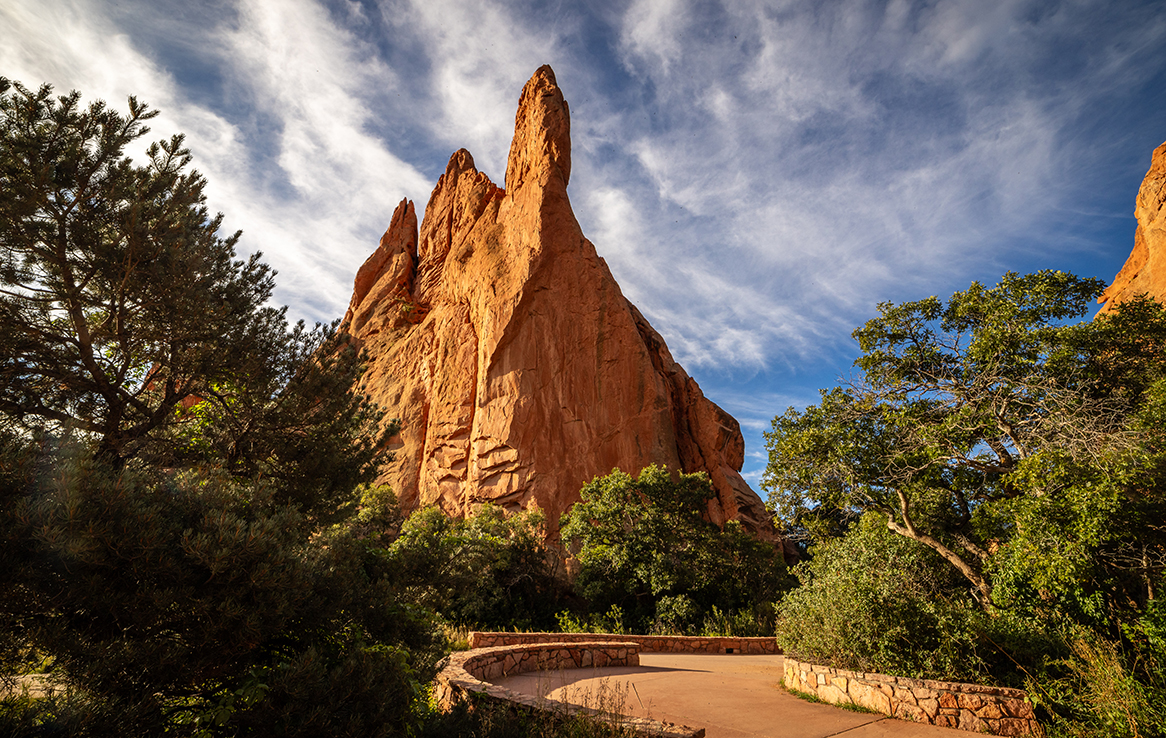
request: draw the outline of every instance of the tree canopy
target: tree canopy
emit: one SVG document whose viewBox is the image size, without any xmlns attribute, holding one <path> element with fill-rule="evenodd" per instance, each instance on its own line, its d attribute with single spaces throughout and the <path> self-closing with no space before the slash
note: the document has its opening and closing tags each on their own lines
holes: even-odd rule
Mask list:
<svg viewBox="0 0 1166 738">
<path fill-rule="evenodd" d="M 125 116 L 98 101 L 82 108 L 78 92 L 55 98 L 49 85 L 34 91 L 0 77 L 0 321 L 0 410 L 5 420 L 28 432 L 79 433 L 94 441 L 97 455 L 116 466 L 136 457 L 167 466 L 208 458 L 234 472 L 282 479 L 285 491 L 306 505 L 333 506 L 337 492 L 367 478 L 377 453 L 376 412 L 348 390 L 361 371 L 358 358 L 328 326 L 288 328 L 284 310 L 268 306 L 275 275 L 256 254 L 245 260 L 234 259 L 240 233 L 221 238 L 222 214 L 210 217 L 206 205 L 204 177 L 189 168 L 191 157 L 180 134 L 146 147 L 146 163 L 137 166 L 124 151 L 150 130 L 144 124 L 157 114 L 131 96 Z"/>
<path fill-rule="evenodd" d="M 63 423 L 99 436 L 102 454 L 117 458 L 131 457 L 184 399 L 200 396 L 214 379 L 227 378 L 238 355 L 251 355 L 259 322 L 274 320 L 276 311 L 263 308 L 273 286 L 272 272 L 255 257 L 243 264 L 233 260 L 239 233 L 225 239 L 218 236 L 222 215 L 210 219 L 205 206 L 204 179 L 196 172 L 183 172 L 191 160 L 180 135 L 148 147 L 146 165 L 137 167 L 124 154 L 125 147 L 148 132 L 143 123 L 157 114 L 131 97 L 125 117 L 98 101 L 83 109 L 77 92 L 54 99 L 48 85 L 35 92 L 0 80 L 0 261 L 0 307 L 7 328 L 0 339 L 0 405 L 8 415 L 25 424 Z"/>
<path fill-rule="evenodd" d="M 1090 323 L 1067 322 L 1082 315 L 1104 284 L 1060 272 L 1042 272 L 1023 276 L 1008 274 L 993 288 L 976 283 L 944 302 L 934 297 L 915 302 L 879 305 L 880 316 L 854 332 L 863 353 L 855 363 L 861 373 L 848 384 L 823 392 L 821 404 L 776 417 L 768 437 L 770 460 L 763 482 L 778 513 L 791 524 L 820 528 L 832 520 L 830 509 L 852 514 L 870 510 L 883 514 L 889 529 L 935 550 L 968 580 L 986 607 L 993 596 L 992 552 L 1017 535 L 1016 505 L 1046 506 L 1089 478 L 1096 482 L 1095 504 L 1156 489 L 1146 501 L 1161 502 L 1160 469 L 1146 454 L 1156 454 L 1156 436 L 1143 421 L 1166 363 L 1166 316 L 1152 300 L 1136 300 Z"/>
<path fill-rule="evenodd" d="M 1159 605 L 1166 551 L 1166 311 L 1147 296 L 1127 301 L 1114 310 L 1079 323 L 1104 283 L 1047 270 L 1030 275 L 1007 274 L 992 288 L 976 283 L 949 298 L 880 305 L 878 316 L 853 333 L 862 351 L 852 380 L 821 393 L 820 404 L 777 416 L 767 437 L 770 460 L 762 483 L 787 530 L 811 539 L 813 560 L 796 570 L 804 586 L 781 604 L 779 631 L 808 655 L 896 673 L 941 676 L 946 670 L 972 679 L 1021 682 L 1057 725 L 1082 734 L 1159 735 L 1166 724 L 1166 611 Z M 906 631 L 896 630 L 888 611 L 916 624 Z M 799 628 L 819 622 L 810 638 Z M 916 553 L 894 541 L 918 546 Z M 884 534 L 871 527 L 877 517 Z"/>
<path fill-rule="evenodd" d="M 619 470 L 593 480 L 581 490 L 581 499 L 562 518 L 561 537 L 575 554 L 579 565 L 575 590 L 601 613 L 614 605 L 625 615 L 623 626 L 642 630 L 651 627 L 682 631 L 699 626 L 702 618 L 716 610 L 728 612 L 772 602 L 786 583 L 785 566 L 780 550 L 749 535 L 733 520 L 720 529 L 702 515 L 715 492 L 706 474 L 671 473 L 667 468 L 650 465 L 635 478 Z"/>
</svg>

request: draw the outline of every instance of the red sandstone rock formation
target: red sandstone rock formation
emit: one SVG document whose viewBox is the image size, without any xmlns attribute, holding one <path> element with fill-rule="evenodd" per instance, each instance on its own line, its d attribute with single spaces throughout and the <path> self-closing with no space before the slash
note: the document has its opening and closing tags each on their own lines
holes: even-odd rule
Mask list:
<svg viewBox="0 0 1166 738">
<path fill-rule="evenodd" d="M 661 337 L 623 295 L 604 261 L 581 232 L 566 194 L 570 170 L 569 109 L 549 67 L 543 66 L 522 90 L 503 190 L 476 169 L 468 151 L 456 151 L 430 197 L 419 232 L 413 203 L 401 202 L 378 248 L 359 270 L 344 326 L 371 356 L 363 389 L 403 426 L 394 443 L 395 459 L 379 480 L 392 486 L 406 509 L 434 503 L 453 516 L 467 513 L 476 503 L 493 502 L 511 510 L 536 506 L 545 511 L 553 531 L 586 482 L 617 467 L 633 475 L 652 462 L 685 471 L 708 471 L 718 493 L 707 513 L 715 523 L 738 518 L 750 529 L 770 538 L 773 531 L 761 500 L 740 475 L 744 448 L 738 422 L 703 395 L 696 382 L 674 361 Z"/>
<path fill-rule="evenodd" d="M 1151 166 L 1144 179 L 1136 199 L 1135 214 L 1137 221 L 1133 251 L 1111 285 L 1107 288 L 1098 301 L 1104 304 L 1100 312 L 1112 310 L 1120 303 L 1134 296 L 1145 293 L 1162 303 L 1166 303 L 1166 206 L 1166 142 L 1153 151 Z"/>
</svg>

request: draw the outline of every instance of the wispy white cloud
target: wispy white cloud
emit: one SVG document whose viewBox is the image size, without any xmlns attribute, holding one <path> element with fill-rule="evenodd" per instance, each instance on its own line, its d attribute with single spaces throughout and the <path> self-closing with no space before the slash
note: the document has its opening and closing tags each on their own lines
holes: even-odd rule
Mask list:
<svg viewBox="0 0 1166 738">
<path fill-rule="evenodd" d="M 81 89 L 86 95 L 85 100 L 105 99 L 114 105 L 121 105 L 131 95 L 136 95 L 156 108 L 164 106 L 166 115 L 151 124 L 157 136 L 176 132 L 173 108 L 176 98 L 173 81 L 156 63 L 137 52 L 126 35 L 104 15 L 93 10 L 88 3 L 77 0 L 44 3 L 15 1 L 0 4 L 0 69 L 5 76 L 34 88 L 43 83 L 53 84 L 61 95 L 72 89 Z M 214 119 L 204 119 L 199 122 L 206 129 L 216 129 Z"/>
<path fill-rule="evenodd" d="M 883 299 L 904 299 L 942 290 L 1018 261 L 1017 243 L 1027 238 L 1035 251 L 1059 237 L 1047 225 L 1073 189 L 1063 178 L 1065 161 L 1088 155 L 1088 143 L 1068 140 L 1060 133 L 1077 111 L 1108 93 L 1114 74 L 1152 74 L 1131 67 L 1154 39 L 1163 40 L 1162 22 L 1113 29 L 1119 40 L 1087 40 L 1102 3 L 1067 3 L 1051 8 L 1024 0 L 931 3 L 737 2 L 720 5 L 644 0 L 629 4 L 619 27 L 621 61 L 628 73 L 654 91 L 647 110 L 611 111 L 622 133 L 623 168 L 609 165 L 597 179 L 609 183 L 619 177 L 626 202 L 635 202 L 635 234 L 608 227 L 610 202 L 594 197 L 580 210 L 587 224 L 600 224 L 616 274 L 647 285 L 644 307 L 683 363 L 773 369 L 791 354 L 796 360 L 850 350 L 846 336 Z M 1078 56 L 1072 74 L 1061 70 L 1066 38 Z M 617 240 L 635 237 L 634 247 Z"/>
<path fill-rule="evenodd" d="M 217 35 L 222 64 L 249 104 L 267 122 L 252 134 L 255 147 L 272 146 L 280 175 L 271 182 L 235 170 L 224 178 L 236 188 L 231 207 L 250 223 L 248 243 L 260 246 L 281 271 L 280 287 L 285 298 L 310 305 L 313 317 L 327 318 L 340 315 L 346 305 L 356 268 L 372 250 L 397 200 L 425 192 L 431 185 L 416 167 L 388 149 L 384 141 L 373 134 L 374 116 L 365 99 L 390 93 L 397 82 L 395 73 L 314 0 L 246 0 L 240 4 L 237 22 Z M 256 192 L 250 199 L 242 189 Z"/>
<path fill-rule="evenodd" d="M 293 316 L 326 320 L 343 313 L 356 268 L 373 248 L 397 199 L 425 192 L 432 183 L 370 133 L 371 112 L 363 102 L 365 90 L 392 88 L 394 73 L 370 57 L 356 40 L 313 0 L 244 0 L 222 25 L 184 29 L 201 37 L 204 59 L 230 80 L 238 111 L 218 110 L 197 102 L 160 67 L 156 50 L 137 48 L 96 2 L 17 2 L 0 8 L 9 35 L 0 46 L 0 62 L 11 77 L 53 82 L 60 89 L 81 88 L 89 99 L 104 98 L 114 105 L 132 92 L 164 112 L 153 125 L 152 138 L 183 130 L 195 157 L 195 166 L 207 175 L 210 206 L 226 212 L 225 228 L 245 230 L 242 249 L 261 252 L 280 273 L 276 299 L 292 304 Z"/>
<path fill-rule="evenodd" d="M 234 0 L 180 28 L 169 18 L 187 7 L 176 0 L 113 3 L 102 0 L 9 0 L 0 5 L 0 73 L 34 83 L 42 79 L 117 103 L 133 92 L 164 111 L 155 133 L 187 132 L 215 208 L 280 270 L 278 299 L 292 304 L 294 314 L 323 319 L 342 312 L 354 274 L 401 196 L 424 202 L 449 153 L 464 146 L 496 181 L 503 176 L 519 89 L 537 66 L 552 62 L 572 106 L 575 150 L 572 193 L 584 229 L 632 299 L 663 333 L 677 358 L 694 370 L 783 371 L 852 352 L 847 335 L 883 299 L 909 299 L 1013 267 L 1029 248 L 1094 249 L 1086 236 L 1055 228 L 1056 219 L 1079 207 L 1074 180 L 1109 154 L 1112 141 L 1066 134 L 1066 125 L 1120 87 L 1162 72 L 1153 52 L 1166 42 L 1166 18 L 1147 9 L 1121 13 L 1099 0 L 1048 3 L 1029 0 L 846 1 L 838 0 L 648 0 L 592 5 L 442 0 Z M 208 72 L 203 78 L 183 66 L 192 59 Z"/>
<path fill-rule="evenodd" d="M 686 0 L 633 0 L 626 10 L 620 36 L 620 40 L 628 57 L 643 59 L 650 69 L 667 73 L 684 55 L 683 45 L 679 36 L 689 22 L 687 11 L 690 5 Z"/>
</svg>

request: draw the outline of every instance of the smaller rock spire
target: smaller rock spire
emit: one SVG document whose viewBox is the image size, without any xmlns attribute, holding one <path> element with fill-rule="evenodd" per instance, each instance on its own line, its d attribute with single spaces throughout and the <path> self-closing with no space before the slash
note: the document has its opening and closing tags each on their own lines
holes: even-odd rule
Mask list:
<svg viewBox="0 0 1166 738">
<path fill-rule="evenodd" d="M 370 313 L 390 292 L 399 297 L 409 295 L 412 289 L 415 264 L 417 259 L 418 223 L 413 202 L 406 198 L 401 201 L 395 209 L 388 228 L 381 238 L 377 249 L 367 258 L 358 271 L 354 281 L 354 291 L 348 310 L 342 323 L 346 331 L 355 332 L 365 323 Z M 376 285 L 380 288 L 366 303 L 366 298 Z"/>
</svg>

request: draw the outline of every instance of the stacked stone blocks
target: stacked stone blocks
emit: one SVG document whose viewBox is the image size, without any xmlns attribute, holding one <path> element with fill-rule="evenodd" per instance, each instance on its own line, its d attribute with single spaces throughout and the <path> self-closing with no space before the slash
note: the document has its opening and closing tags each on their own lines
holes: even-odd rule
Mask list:
<svg viewBox="0 0 1166 738">
<path fill-rule="evenodd" d="M 1044 736 L 1030 702 L 1023 690 L 964 683 L 912 679 L 873 673 L 857 672 L 799 661 L 787 655 L 784 659 L 784 683 L 788 688 L 813 695 L 826 702 L 838 705 L 852 704 L 901 719 L 974 732 L 1002 736 Z"/>
</svg>

